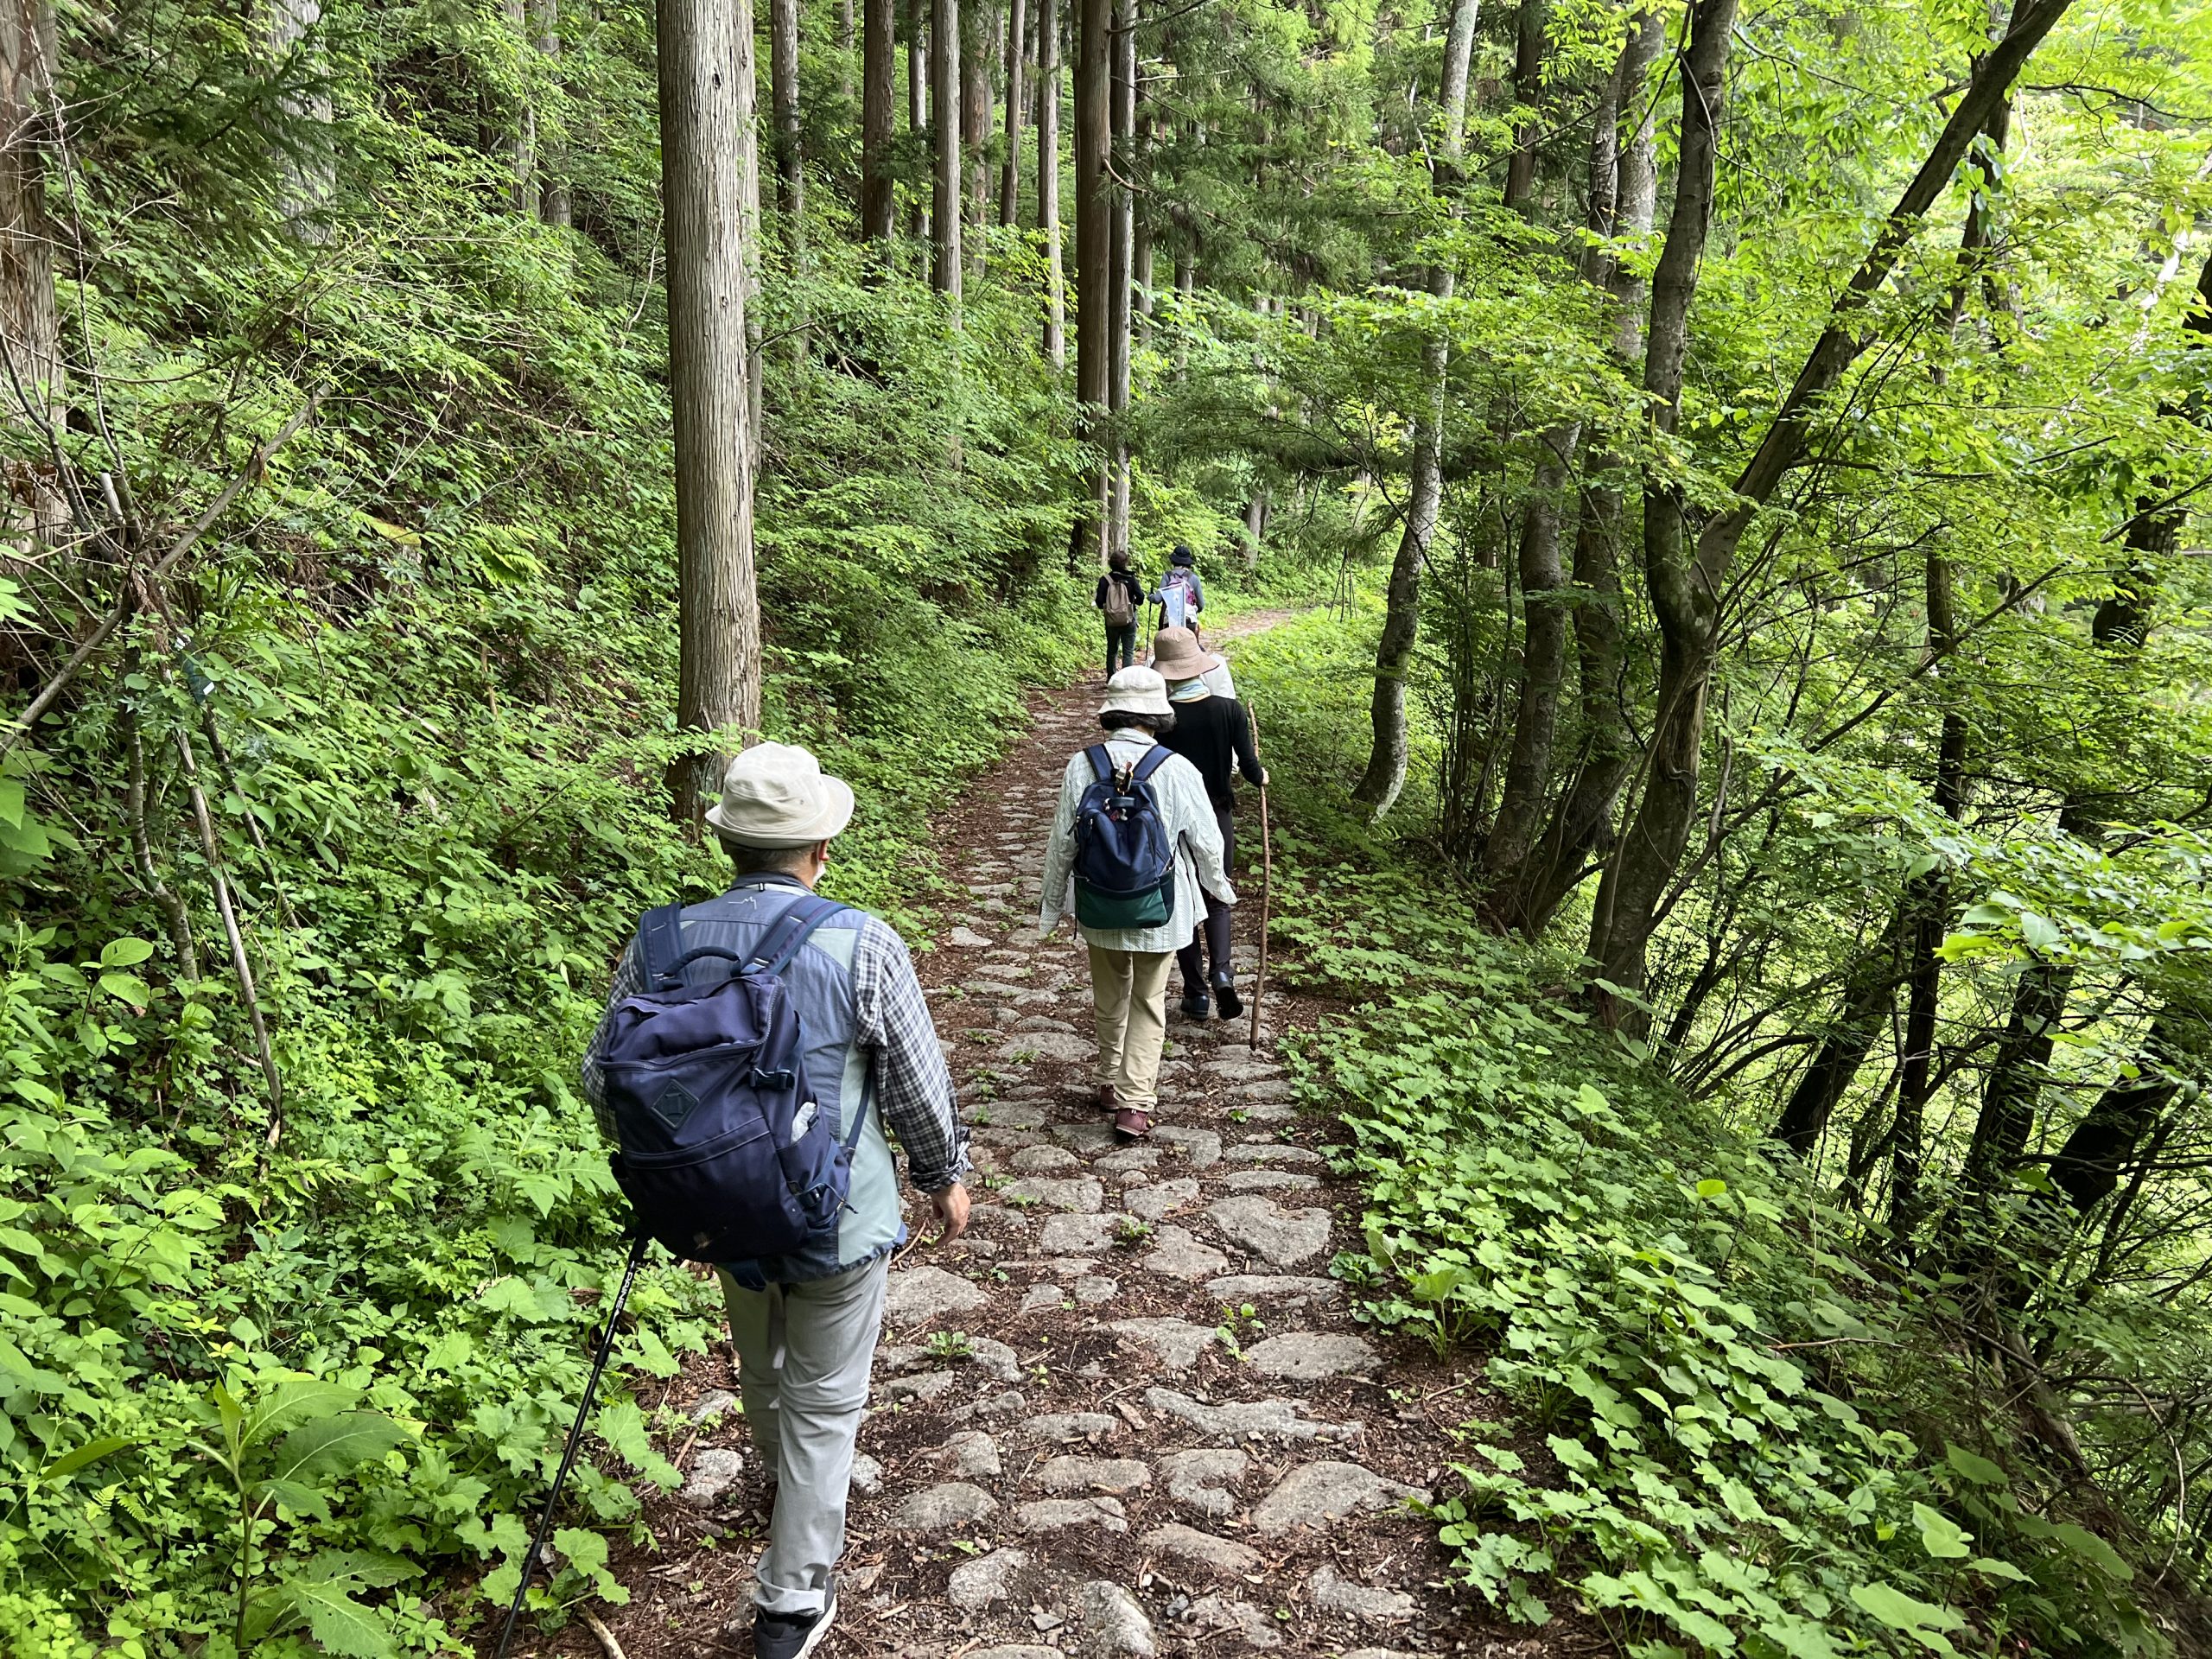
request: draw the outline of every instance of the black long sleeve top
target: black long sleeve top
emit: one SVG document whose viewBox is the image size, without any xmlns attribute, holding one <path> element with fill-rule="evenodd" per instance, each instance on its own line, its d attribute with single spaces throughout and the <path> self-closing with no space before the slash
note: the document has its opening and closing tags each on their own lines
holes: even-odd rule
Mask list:
<svg viewBox="0 0 2212 1659">
<path fill-rule="evenodd" d="M 1249 716 L 1240 702 L 1217 696 L 1174 704 L 1175 724 L 1159 739 L 1164 746 L 1185 758 L 1198 769 L 1205 781 L 1210 800 L 1218 807 L 1233 808 L 1236 803 L 1233 782 L 1234 771 L 1241 771 L 1247 780 L 1256 786 L 1264 774 L 1253 743 Z"/>
</svg>

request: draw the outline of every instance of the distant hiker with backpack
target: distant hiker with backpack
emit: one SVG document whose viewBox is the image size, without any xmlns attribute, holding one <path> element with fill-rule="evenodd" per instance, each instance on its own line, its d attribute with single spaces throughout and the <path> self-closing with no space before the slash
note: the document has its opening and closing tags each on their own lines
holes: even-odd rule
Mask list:
<svg viewBox="0 0 2212 1659">
<path fill-rule="evenodd" d="M 1058 811 L 1046 853 L 1039 931 L 1047 936 L 1071 909 L 1090 950 L 1098 1050 L 1094 1081 L 1096 1104 L 1112 1116 L 1117 1139 L 1131 1143 L 1148 1135 L 1158 1104 L 1157 1081 L 1165 1039 L 1167 981 L 1175 950 L 1189 941 L 1203 914 L 1202 894 L 1230 906 L 1236 900 L 1224 865 L 1220 832 L 1198 771 L 1157 741 L 1175 721 L 1162 679 L 1151 668 L 1125 667 L 1110 677 L 1098 716 L 1106 739 L 1071 757 L 1065 772 Z"/>
<path fill-rule="evenodd" d="M 620 1146 L 615 1173 L 646 1230 L 681 1256 L 717 1264 L 739 1362 L 744 1418 L 776 1493 L 766 1547 L 756 1567 L 754 1652 L 761 1659 L 798 1659 L 815 1651 L 834 1619 L 849 1483 L 893 1250 L 906 1236 L 888 1129 L 905 1150 L 909 1179 L 929 1195 L 949 1241 L 967 1227 L 966 1146 L 943 1052 L 905 944 L 884 921 L 812 893 L 854 810 L 854 792 L 804 748 L 765 741 L 733 760 L 708 821 L 737 867 L 737 881 L 721 898 L 649 912 L 625 954 L 584 1065 L 584 1090 Z"/>
<path fill-rule="evenodd" d="M 1238 770 L 1255 787 L 1263 787 L 1268 777 L 1258 759 L 1246 710 L 1232 697 L 1216 694 L 1206 677 L 1224 668 L 1220 656 L 1203 652 L 1187 630 L 1163 630 L 1155 637 L 1153 665 L 1164 680 L 1176 719 L 1160 742 L 1190 761 L 1203 779 L 1219 832 L 1224 867 L 1233 868 L 1236 797 L 1232 773 Z M 1231 963 L 1232 906 L 1207 893 L 1202 925 L 1178 948 L 1183 991 L 1180 1007 L 1185 1018 L 1201 1022 L 1209 1018 L 1209 996 L 1222 1020 L 1236 1018 L 1243 1010 Z"/>
<path fill-rule="evenodd" d="M 1154 597 L 1160 607 L 1161 628 L 1188 628 L 1196 638 L 1204 608 L 1203 586 L 1195 566 L 1195 557 L 1188 545 L 1178 543 L 1171 553 L 1169 568 Z"/>
<path fill-rule="evenodd" d="M 1117 669 L 1133 665 L 1138 618 L 1147 598 L 1141 580 L 1131 572 L 1129 556 L 1124 550 L 1109 555 L 1109 569 L 1097 580 L 1094 605 L 1102 612 L 1106 638 L 1107 674 L 1109 679 Z"/>
</svg>

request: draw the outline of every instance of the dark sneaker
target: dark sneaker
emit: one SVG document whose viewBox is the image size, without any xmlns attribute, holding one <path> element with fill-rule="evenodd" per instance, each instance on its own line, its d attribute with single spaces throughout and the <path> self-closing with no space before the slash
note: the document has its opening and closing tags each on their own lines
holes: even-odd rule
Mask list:
<svg viewBox="0 0 2212 1659">
<path fill-rule="evenodd" d="M 1212 991 L 1219 1017 L 1224 1020 L 1233 1020 L 1243 1012 L 1243 1006 L 1230 976 L 1217 976 L 1212 982 Z"/>
<path fill-rule="evenodd" d="M 1096 1086 L 1095 1097 L 1097 1109 L 1104 1112 L 1111 1113 L 1118 1109 L 1119 1102 L 1115 1088 L 1110 1084 L 1100 1084 Z"/>
<path fill-rule="evenodd" d="M 1194 1022 L 1203 1023 L 1209 1018 L 1210 1004 L 1206 993 L 1203 989 L 1186 992 L 1180 1001 L 1180 1011 L 1185 1018 Z"/>
<path fill-rule="evenodd" d="M 834 1582 L 823 1610 L 813 1614 L 788 1614 L 757 1610 L 754 1625 L 754 1653 L 757 1659 L 804 1659 L 817 1651 L 830 1628 L 838 1608 Z"/>
</svg>

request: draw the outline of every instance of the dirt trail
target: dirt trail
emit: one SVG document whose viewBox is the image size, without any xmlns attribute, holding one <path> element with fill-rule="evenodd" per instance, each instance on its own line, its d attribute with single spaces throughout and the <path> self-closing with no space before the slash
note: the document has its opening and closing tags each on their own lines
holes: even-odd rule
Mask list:
<svg viewBox="0 0 2212 1659">
<path fill-rule="evenodd" d="M 1295 1116 L 1273 1028 L 1300 1023 L 1297 1007 L 1270 989 L 1255 1052 L 1244 1020 L 1195 1024 L 1173 1014 L 1153 1144 L 1121 1149 L 1087 1098 L 1093 1046 L 1083 948 L 1066 925 L 1041 941 L 1035 931 L 1039 861 L 1066 756 L 1096 736 L 1096 672 L 1079 686 L 1038 699 L 1033 731 L 936 826 L 943 868 L 965 888 L 921 965 L 975 1138 L 977 1209 L 966 1240 L 910 1250 L 893 1273 L 830 1654 L 1003 1659 L 1113 1655 L 1535 1655 L 1541 1642 L 1503 1639 L 1443 1586 L 1432 1527 L 1404 1507 L 1440 1481 L 1452 1449 L 1441 1429 L 1465 1409 L 1426 1354 L 1356 1325 L 1344 1285 L 1325 1276 L 1333 1253 L 1357 1243 L 1357 1194 L 1329 1176 L 1322 1151 L 1336 1126 Z M 684 1459 L 685 1491 L 648 1506 L 656 1548 L 625 1553 L 631 1605 L 601 1611 L 627 1656 L 750 1653 L 748 1590 L 766 1496 L 721 1353 L 693 1363 L 671 1396 L 702 1416 Z M 1238 979 L 1249 992 L 1260 886 L 1255 800 L 1240 818 Z M 574 1626 L 540 1650 L 588 1654 L 594 1640 Z M 927 1206 L 915 1200 L 909 1224 L 924 1233 Z"/>
</svg>

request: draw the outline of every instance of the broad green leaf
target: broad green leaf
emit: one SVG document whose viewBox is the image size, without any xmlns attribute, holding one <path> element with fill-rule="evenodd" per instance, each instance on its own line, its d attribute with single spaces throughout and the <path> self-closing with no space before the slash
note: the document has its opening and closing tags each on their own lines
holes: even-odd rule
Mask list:
<svg viewBox="0 0 2212 1659">
<path fill-rule="evenodd" d="M 385 1621 L 372 1610 L 354 1599 L 352 1591 L 365 1587 L 357 1580 L 343 1578 L 318 1579 L 296 1574 L 283 1580 L 279 1588 L 304 1618 L 310 1632 L 320 1647 L 342 1659 L 386 1659 L 397 1651 Z"/>
<path fill-rule="evenodd" d="M 310 1421 L 287 1434 L 276 1450 L 274 1479 L 310 1478 L 339 1475 L 404 1443 L 410 1437 L 404 1427 L 387 1415 L 374 1412 L 351 1412 Z"/>
<path fill-rule="evenodd" d="M 1890 1628 L 1911 1637 L 1931 1651 L 1947 1655 L 1956 1651 L 1940 1632 L 1963 1628 L 1967 1621 L 1949 1607 L 1918 1600 L 1888 1583 L 1879 1580 L 1852 1588 L 1851 1599 L 1872 1618 Z"/>
<path fill-rule="evenodd" d="M 146 961 L 154 954 L 155 947 L 149 941 L 136 937 L 125 936 L 111 941 L 101 950 L 99 960 L 102 967 L 107 969 L 128 968 Z"/>
<path fill-rule="evenodd" d="M 48 1463 L 41 1471 L 41 1478 L 49 1480 L 62 1478 L 77 1471 L 103 1459 L 117 1452 L 135 1446 L 137 1442 L 125 1436 L 111 1435 L 96 1439 Z"/>
<path fill-rule="evenodd" d="M 2102 1538 L 2074 1522 L 2061 1522 L 2051 1527 L 2050 1535 L 2065 1546 L 2071 1554 L 2115 1581 L 2126 1582 L 2133 1578 L 2133 1568 Z"/>
<path fill-rule="evenodd" d="M 1945 1449 L 1946 1463 L 1961 1477 L 1977 1484 L 1993 1487 L 2009 1486 L 2009 1478 L 2000 1466 L 1988 1459 L 1953 1444 L 1947 1443 Z"/>
<path fill-rule="evenodd" d="M 1949 1560 L 1963 1559 L 1970 1554 L 1968 1547 L 1973 1535 L 1966 1532 L 1948 1517 L 1923 1503 L 1916 1502 L 1912 1504 L 1912 1513 L 1923 1548 L 1930 1557 Z"/>
</svg>

